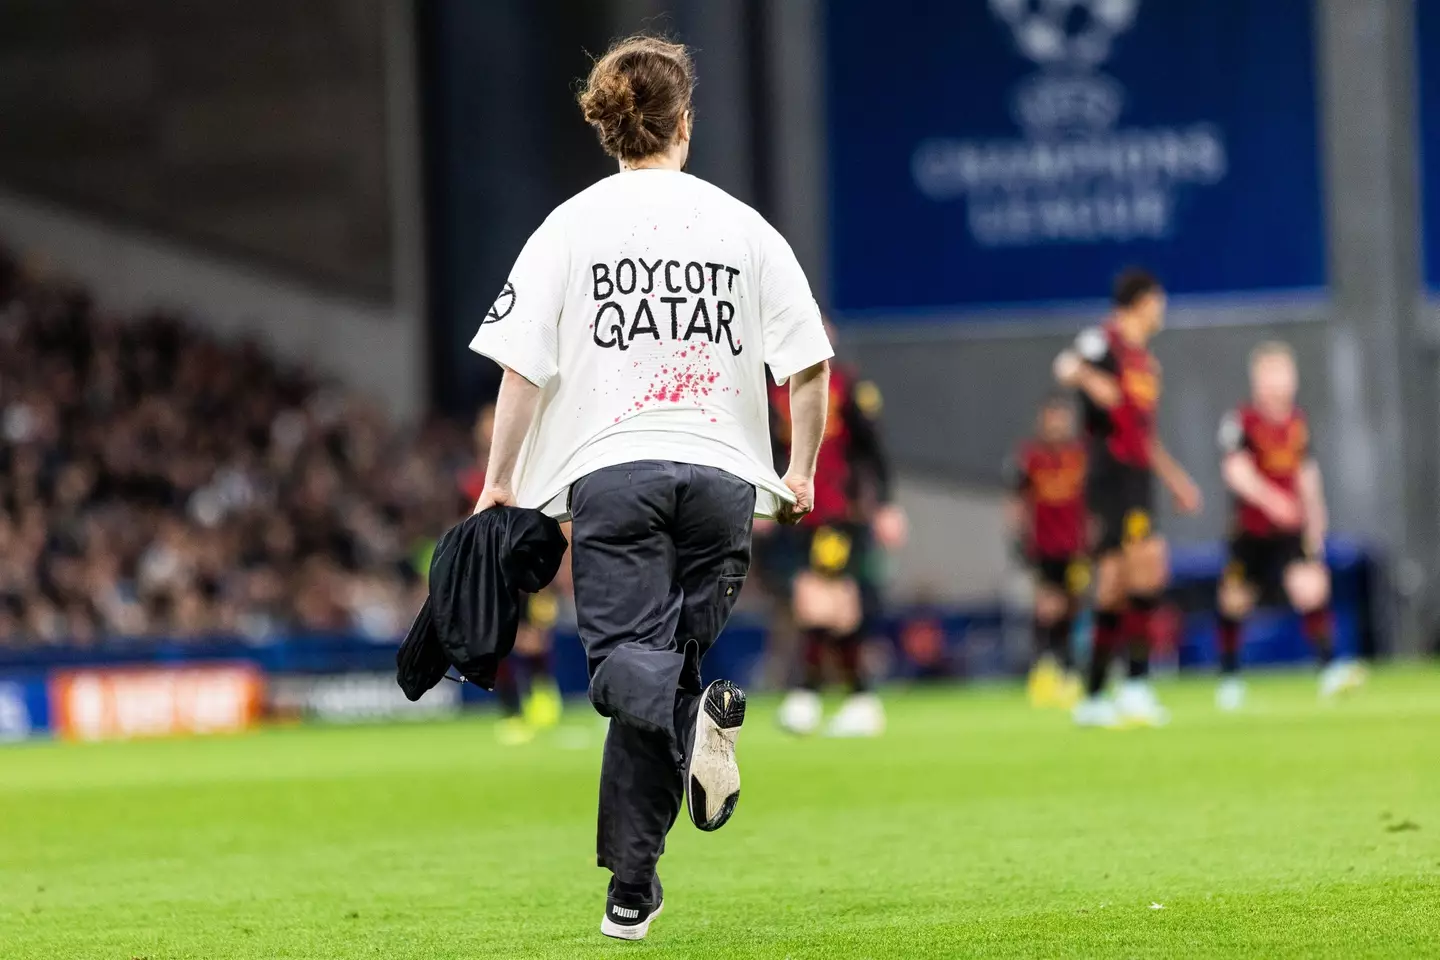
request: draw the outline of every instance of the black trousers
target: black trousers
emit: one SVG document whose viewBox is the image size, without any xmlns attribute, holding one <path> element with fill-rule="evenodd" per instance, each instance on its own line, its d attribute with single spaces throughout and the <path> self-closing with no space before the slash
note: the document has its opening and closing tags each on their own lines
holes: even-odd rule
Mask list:
<svg viewBox="0 0 1440 960">
<path fill-rule="evenodd" d="M 683 800 L 683 772 L 701 692 L 700 662 L 724 627 L 748 571 L 755 490 L 751 484 L 717 468 L 662 461 L 642 461 L 600 469 L 571 486 L 572 566 L 579 634 L 588 658 L 591 701 L 599 713 L 610 718 L 601 771 L 597 861 L 625 884 L 649 884 Z"/>
</svg>

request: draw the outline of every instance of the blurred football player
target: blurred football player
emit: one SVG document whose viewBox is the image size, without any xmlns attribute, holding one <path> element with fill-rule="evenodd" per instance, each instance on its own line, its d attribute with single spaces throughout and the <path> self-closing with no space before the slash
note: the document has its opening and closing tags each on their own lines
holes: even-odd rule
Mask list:
<svg viewBox="0 0 1440 960">
<path fill-rule="evenodd" d="M 1256 606 L 1288 605 L 1301 615 L 1304 632 L 1321 664 L 1320 693 L 1328 697 L 1360 684 L 1364 675 L 1356 663 L 1335 659 L 1329 573 L 1323 558 L 1327 516 L 1320 469 L 1311 454 L 1308 422 L 1296 403 L 1298 372 L 1293 352 L 1286 343 L 1270 342 L 1257 346 L 1250 356 L 1251 401 L 1226 414 L 1220 428 L 1223 479 L 1233 496 L 1232 532 L 1228 560 L 1218 588 L 1218 644 L 1222 679 L 1216 694 L 1217 707 L 1229 711 L 1243 705 L 1245 688 L 1239 677 L 1243 623 Z"/>
<path fill-rule="evenodd" d="M 497 671 L 495 692 L 503 715 L 497 735 L 504 744 L 519 744 L 530 741 L 536 733 L 556 726 L 561 718 L 563 702 L 553 676 L 551 661 L 554 628 L 560 609 L 560 591 L 568 573 L 568 557 L 555 581 L 543 591 L 525 597 L 520 606 L 520 622 L 511 656 L 501 661 Z M 460 485 L 465 513 L 469 513 L 484 487 L 484 469 L 493 436 L 495 409 L 494 404 L 487 404 L 478 412 L 473 429 L 477 464 L 462 475 Z"/>
<path fill-rule="evenodd" d="M 1112 316 L 1103 326 L 1085 330 L 1055 361 L 1055 376 L 1062 386 L 1079 390 L 1089 444 L 1087 503 L 1094 527 L 1095 589 L 1094 637 L 1084 699 L 1075 709 L 1075 721 L 1082 726 L 1159 725 L 1169 719 L 1149 682 L 1149 657 L 1154 615 L 1169 579 L 1168 549 L 1156 528 L 1153 489 L 1156 477 L 1170 492 L 1179 511 L 1192 514 L 1201 510 L 1201 493 L 1186 471 L 1170 456 L 1156 435 L 1156 414 L 1161 391 L 1161 370 L 1148 345 L 1165 323 L 1166 293 L 1157 279 L 1145 271 L 1130 268 L 1116 278 Z M 1123 646 L 1129 653 L 1129 675 L 1114 701 L 1104 698 L 1110 660 Z"/>
<path fill-rule="evenodd" d="M 890 499 L 889 469 L 877 431 L 882 401 L 878 388 L 837 363 L 831 373 L 829 414 L 816 472 L 814 508 L 797 527 L 773 529 L 768 535 L 784 542 L 768 544 L 770 555 L 789 555 L 782 576 L 788 583 L 791 615 L 800 636 L 802 667 L 800 682 L 783 699 L 778 720 L 783 729 L 799 734 L 814 733 L 823 720 L 821 696 L 827 658 L 832 658 L 849 695 L 826 727 L 826 735 L 841 737 L 877 736 L 884 731 L 885 714 L 861 658 L 863 639 L 879 614 L 879 547 L 894 549 L 903 544 L 907 532 L 905 515 Z M 777 448 L 777 462 L 788 461 L 789 415 L 787 391 L 771 386 L 772 432 Z"/>
<path fill-rule="evenodd" d="M 1070 641 L 1081 598 L 1089 586 L 1090 575 L 1085 545 L 1087 531 L 1085 497 L 1086 449 L 1076 434 L 1074 409 L 1068 396 L 1051 396 L 1039 411 L 1036 436 L 1022 444 L 1009 467 L 1013 494 L 1007 503 L 1007 519 L 1012 536 L 1034 573 L 1034 654 L 1026 692 L 1033 706 L 1073 708 L 1079 696 L 1079 680 L 1073 675 Z"/>
</svg>

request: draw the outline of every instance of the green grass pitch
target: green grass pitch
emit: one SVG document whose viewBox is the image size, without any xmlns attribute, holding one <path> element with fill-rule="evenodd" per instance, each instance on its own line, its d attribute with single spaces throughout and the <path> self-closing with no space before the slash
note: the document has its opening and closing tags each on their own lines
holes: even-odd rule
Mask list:
<svg viewBox="0 0 1440 960">
<path fill-rule="evenodd" d="M 604 879 L 592 860 L 599 720 L 576 706 L 558 736 L 521 748 L 497 746 L 487 719 L 423 726 L 287 729 L 222 739 L 91 745 L 35 744 L 0 750 L 0 955 L 4 960 L 553 957 L 857 958 L 972 957 L 1440 957 L 1440 671 L 1418 668 L 1380 673 L 1350 701 L 1320 705 L 1308 676 L 1254 677 L 1248 712 L 1226 717 L 1213 711 L 1209 681 L 1162 685 L 1176 716 L 1167 730 L 1074 731 L 1062 715 L 1027 710 L 1014 686 L 891 695 L 889 734 L 876 742 L 791 741 L 772 729 L 774 702 L 756 701 L 740 744 L 745 788 L 735 819 L 719 834 L 702 835 L 681 818 L 661 866 L 668 908 L 643 945 L 608 941 L 598 934 Z"/>
</svg>

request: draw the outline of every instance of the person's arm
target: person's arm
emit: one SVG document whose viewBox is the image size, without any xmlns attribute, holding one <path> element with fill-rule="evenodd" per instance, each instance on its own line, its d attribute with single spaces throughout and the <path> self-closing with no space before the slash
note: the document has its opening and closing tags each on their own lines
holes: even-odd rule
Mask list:
<svg viewBox="0 0 1440 960">
<path fill-rule="evenodd" d="M 1150 448 L 1151 462 L 1156 474 L 1172 495 L 1179 510 L 1187 514 L 1198 514 L 1204 505 L 1200 490 L 1188 473 L 1169 453 L 1158 438 L 1152 438 Z"/>
<path fill-rule="evenodd" d="M 563 225 L 552 215 L 528 238 L 495 304 L 481 320 L 469 349 L 495 361 L 504 371 L 496 403 L 495 420 L 484 485 L 473 512 L 478 513 L 494 505 L 515 505 L 514 475 L 523 441 L 533 421 L 541 392 L 558 372 L 558 324 L 563 309 L 570 250 Z"/>
<path fill-rule="evenodd" d="M 534 418 L 541 388 L 506 366 L 496 402 L 494 432 L 486 468 L 484 486 L 473 513 L 478 513 L 492 506 L 514 505 L 514 473 L 522 444 Z"/>
<path fill-rule="evenodd" d="M 1099 407 L 1109 409 L 1119 406 L 1123 397 L 1117 377 L 1105 367 L 1111 364 L 1111 356 L 1104 332 L 1098 329 L 1092 328 L 1080 333 L 1072 347 L 1061 352 L 1054 361 L 1053 372 L 1058 384 L 1064 388 L 1078 390 Z"/>
<path fill-rule="evenodd" d="M 829 392 L 829 360 L 834 354 L 817 305 L 803 271 L 787 241 L 761 219 L 757 223 L 762 245 L 760 268 L 760 310 L 764 361 L 777 385 L 784 386 L 789 380 L 789 463 L 782 480 L 796 497 L 796 504 L 782 504 L 775 519 L 791 524 L 814 508 L 813 485 L 817 458 L 825 427 Z"/>
<path fill-rule="evenodd" d="M 1294 499 L 1264 477 L 1260 472 L 1251 454 L 1245 451 L 1238 451 L 1227 454 L 1222 462 L 1222 477 L 1226 485 L 1236 496 L 1260 510 L 1280 527 L 1295 528 L 1300 522 L 1301 516 Z"/>
<path fill-rule="evenodd" d="M 795 505 L 784 507 L 777 519 L 787 523 L 795 522 L 814 508 L 813 487 L 818 454 L 823 437 L 828 407 L 830 365 L 828 360 L 824 360 L 791 375 L 789 379 L 790 421 L 790 460 L 783 480 L 796 497 Z"/>
<path fill-rule="evenodd" d="M 1294 529 L 1301 521 L 1298 505 L 1294 499 L 1264 477 L 1257 466 L 1239 417 L 1231 412 L 1222 421 L 1220 431 L 1220 443 L 1223 453 L 1221 472 L 1226 487 L 1237 497 L 1260 510 L 1280 527 Z"/>
<path fill-rule="evenodd" d="M 1298 478 L 1298 490 L 1304 525 L 1303 535 L 1307 555 L 1313 558 L 1323 557 L 1325 537 L 1328 529 L 1328 512 L 1324 495 L 1322 475 L 1318 464 L 1312 457 L 1302 464 Z"/>
</svg>

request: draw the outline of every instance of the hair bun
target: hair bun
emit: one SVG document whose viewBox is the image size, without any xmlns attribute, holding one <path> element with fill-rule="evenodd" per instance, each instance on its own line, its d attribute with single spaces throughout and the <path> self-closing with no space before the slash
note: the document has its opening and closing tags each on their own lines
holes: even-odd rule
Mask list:
<svg viewBox="0 0 1440 960">
<path fill-rule="evenodd" d="M 616 71 L 599 76 L 582 97 L 581 105 L 585 121 L 598 128 L 602 139 L 613 139 L 639 126 L 643 119 L 637 108 L 635 91 L 628 76 L 622 72 Z"/>
<path fill-rule="evenodd" d="M 610 155 L 629 160 L 647 157 L 664 150 L 673 139 L 690 104 L 694 75 L 686 48 L 652 37 L 640 36 L 618 42 L 596 63 L 578 100 L 585 120 L 596 129 L 602 146 Z"/>
</svg>

